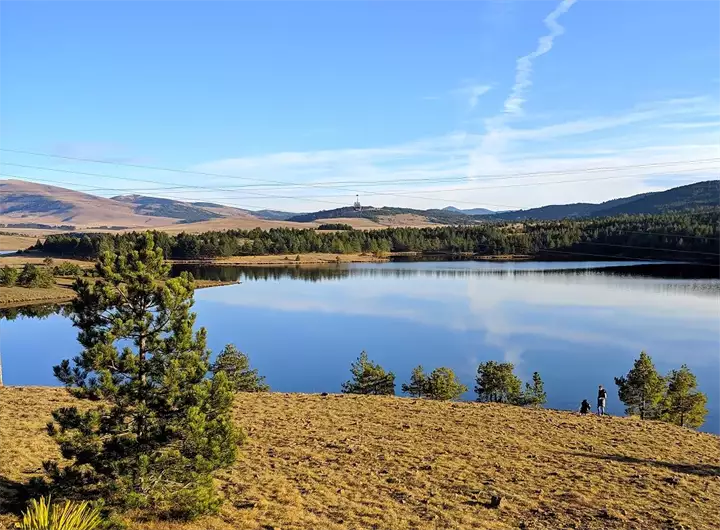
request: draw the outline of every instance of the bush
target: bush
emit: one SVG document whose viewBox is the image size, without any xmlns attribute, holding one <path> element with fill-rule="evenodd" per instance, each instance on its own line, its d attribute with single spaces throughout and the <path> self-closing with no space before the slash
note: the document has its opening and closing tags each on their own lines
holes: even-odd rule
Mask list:
<svg viewBox="0 0 720 530">
<path fill-rule="evenodd" d="M 56 283 L 50 271 L 31 264 L 25 264 L 18 278 L 18 284 L 25 287 L 38 288 L 45 288 L 50 287 Z"/>
<path fill-rule="evenodd" d="M 59 265 L 53 268 L 53 274 L 56 276 L 79 276 L 83 275 L 83 269 L 79 265 L 72 263 L 68 262 L 64 262 Z"/>
<path fill-rule="evenodd" d="M 342 384 L 342 392 L 353 394 L 388 395 L 395 395 L 395 374 L 391 372 L 387 373 L 380 365 L 374 363 L 368 359 L 367 353 L 363 350 L 356 362 L 351 364 L 352 380 L 346 382 Z"/>
<path fill-rule="evenodd" d="M 251 370 L 249 360 L 246 354 L 242 353 L 233 344 L 227 344 L 211 367 L 211 372 L 215 375 L 221 372 L 225 373 L 231 385 L 236 392 L 265 392 L 271 389 L 264 381 L 265 377 L 259 375 L 257 369 Z"/>
<path fill-rule="evenodd" d="M 424 373 L 423 368 L 420 364 L 412 373 L 410 383 L 402 385 L 402 391 L 416 397 L 422 397 L 437 400 L 452 400 L 457 399 L 468 390 L 467 386 L 460 383 L 452 369 L 445 367 L 441 367 L 434 370 L 428 375 Z"/>
<path fill-rule="evenodd" d="M 49 496 L 46 502 L 45 497 L 40 497 L 39 501 L 32 499 L 20 522 L 15 526 L 22 530 L 94 530 L 104 523 L 101 516 L 101 504 L 92 505 L 87 502 L 76 502 L 66 501 L 62 504 L 52 504 Z"/>
<path fill-rule="evenodd" d="M 0 271 L 0 285 L 8 287 L 14 286 L 18 281 L 20 275 L 20 271 L 16 268 L 5 265 Z"/>
</svg>

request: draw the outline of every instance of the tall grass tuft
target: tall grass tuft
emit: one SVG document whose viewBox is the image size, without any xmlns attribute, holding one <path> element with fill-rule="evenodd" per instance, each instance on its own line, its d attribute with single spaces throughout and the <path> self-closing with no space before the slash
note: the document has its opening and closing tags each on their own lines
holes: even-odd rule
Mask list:
<svg viewBox="0 0 720 530">
<path fill-rule="evenodd" d="M 66 501 L 62 504 L 52 504 L 50 498 L 40 497 L 39 501 L 34 499 L 29 504 L 27 510 L 23 513 L 21 522 L 15 527 L 22 530 L 95 530 L 102 524 L 101 512 L 101 506 L 91 504 L 85 501 L 81 502 Z"/>
</svg>

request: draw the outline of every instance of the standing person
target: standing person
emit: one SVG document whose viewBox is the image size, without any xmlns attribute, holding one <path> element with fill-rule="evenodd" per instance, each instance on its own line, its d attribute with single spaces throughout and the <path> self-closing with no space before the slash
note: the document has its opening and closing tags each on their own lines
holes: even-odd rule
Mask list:
<svg viewBox="0 0 720 530">
<path fill-rule="evenodd" d="M 598 395 L 597 408 L 597 415 L 605 415 L 605 411 L 607 395 L 607 392 L 602 385 L 599 385 Z"/>
</svg>

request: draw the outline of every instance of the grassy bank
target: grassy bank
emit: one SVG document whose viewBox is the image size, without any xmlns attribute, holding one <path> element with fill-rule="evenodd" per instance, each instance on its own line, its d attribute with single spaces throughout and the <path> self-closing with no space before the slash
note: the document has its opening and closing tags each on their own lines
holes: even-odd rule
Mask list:
<svg viewBox="0 0 720 530">
<path fill-rule="evenodd" d="M 168 260 L 173 263 L 190 264 L 235 265 L 240 265 L 244 266 L 259 265 L 316 264 L 353 263 L 385 262 L 389 259 L 382 257 L 378 257 L 371 254 L 364 253 L 344 254 L 322 253 L 308 253 L 302 254 L 261 255 L 253 256 L 237 256 L 222 258 L 194 259 L 177 260 Z"/>
<path fill-rule="evenodd" d="M 720 438 L 665 424 L 625 418 L 581 416 L 571 413 L 487 404 L 436 402 L 405 398 L 267 393 L 239 395 L 234 418 L 250 436 L 238 462 L 218 478 L 225 501 L 219 515 L 186 524 L 130 519 L 130 529 L 249 529 L 274 528 L 305 530 L 375 529 L 553 529 L 564 528 L 601 529 L 720 528 Z M 0 489 L 0 499 L 7 498 L 13 484 L 26 481 L 38 472 L 43 459 L 58 456 L 57 447 L 43 431 L 51 410 L 72 401 L 63 389 L 0 387 Z M 5 512 L 0 521 L 8 525 L 15 519 Z M 489 507 L 493 496 L 500 497 L 500 507 Z"/>
<path fill-rule="evenodd" d="M 56 285 L 48 288 L 10 287 L 0 287 L 0 309 L 23 307 L 32 305 L 49 303 L 54 304 L 62 304 L 70 301 L 75 298 L 75 293 L 72 289 L 74 278 L 64 277 L 55 278 Z M 197 289 L 232 284 L 236 282 L 226 282 L 214 280 L 203 280 L 197 279 L 195 283 Z"/>
</svg>

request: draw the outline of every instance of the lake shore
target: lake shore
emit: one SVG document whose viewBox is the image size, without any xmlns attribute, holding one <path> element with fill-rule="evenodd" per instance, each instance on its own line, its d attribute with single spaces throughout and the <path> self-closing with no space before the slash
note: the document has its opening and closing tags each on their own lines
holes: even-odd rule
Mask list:
<svg viewBox="0 0 720 530">
<path fill-rule="evenodd" d="M 380 263 L 389 261 L 389 257 L 380 257 L 370 254 L 355 253 L 349 254 L 319 253 L 259 255 L 196 259 L 169 259 L 168 261 L 174 264 L 243 266 L 259 265 L 264 266 L 268 265 L 319 264 L 350 263 Z"/>
<path fill-rule="evenodd" d="M 63 304 L 72 301 L 75 297 L 75 292 L 72 290 L 73 278 L 66 277 L 56 278 L 56 285 L 48 288 L 10 287 L 0 287 L 0 309 L 11 309 L 43 304 Z M 238 282 L 211 280 L 203 280 L 197 279 L 195 282 L 196 289 L 215 287 L 225 285 L 231 285 Z"/>
<path fill-rule="evenodd" d="M 542 529 L 581 528 L 589 530 L 663 528 L 716 528 L 719 520 L 715 508 L 720 502 L 720 438 L 667 424 L 630 418 L 583 416 L 574 413 L 491 404 L 441 402 L 410 398 L 340 395 L 262 393 L 237 395 L 234 419 L 250 436 L 233 468 L 218 474 L 218 485 L 225 501 L 219 514 L 186 524 L 128 518 L 129 530 L 273 528 L 296 529 L 415 528 L 419 530 L 442 528 Z M 44 427 L 53 409 L 75 402 L 61 387 L 4 387 L 0 389 L 0 439 L 9 443 L 0 444 L 0 500 L 11 500 L 11 489 L 39 473 L 43 459 L 60 457 L 57 445 L 46 435 Z M 0 525 L 12 525 L 16 518 L 0 508 Z M 490 507 L 491 497 L 500 497 L 500 507 Z"/>
</svg>

